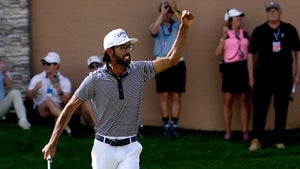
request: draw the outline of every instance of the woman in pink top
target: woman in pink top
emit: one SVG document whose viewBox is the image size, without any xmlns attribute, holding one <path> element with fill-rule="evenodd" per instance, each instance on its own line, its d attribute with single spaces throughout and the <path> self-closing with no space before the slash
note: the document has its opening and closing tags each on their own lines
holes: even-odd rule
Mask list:
<svg viewBox="0 0 300 169">
<path fill-rule="evenodd" d="M 226 133 L 223 137 L 228 141 L 231 137 L 231 124 L 234 96 L 238 95 L 240 106 L 240 116 L 242 124 L 243 139 L 248 141 L 249 137 L 248 132 L 249 110 L 249 96 L 250 88 L 248 84 L 247 60 L 249 40 L 247 34 L 241 27 L 241 22 L 242 18 L 246 14 L 236 9 L 228 9 L 226 12 L 224 17 L 226 25 L 225 25 L 221 34 L 221 38 L 217 47 L 215 51 L 216 56 L 220 57 L 223 63 L 222 76 L 222 91 L 224 94 L 224 104 L 223 108 Z"/>
</svg>

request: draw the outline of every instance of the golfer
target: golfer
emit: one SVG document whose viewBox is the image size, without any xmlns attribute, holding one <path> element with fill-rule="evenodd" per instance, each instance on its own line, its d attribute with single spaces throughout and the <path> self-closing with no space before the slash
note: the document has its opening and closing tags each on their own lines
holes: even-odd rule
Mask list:
<svg viewBox="0 0 300 169">
<path fill-rule="evenodd" d="M 134 38 L 129 38 L 127 34 L 124 30 L 120 29 L 113 30 L 106 35 L 103 43 L 105 51 L 103 60 L 107 64 L 91 73 L 86 77 L 62 111 L 56 122 L 52 135 L 48 144 L 42 150 L 45 161 L 49 155 L 53 159 L 55 153 L 59 137 L 70 119 L 73 113 L 81 103 L 91 99 L 93 104 L 94 111 L 96 119 L 94 144 L 91 153 L 93 169 L 139 169 L 140 154 L 142 150 L 142 146 L 137 140 L 137 134 L 140 121 L 143 87 L 146 81 L 154 77 L 156 73 L 159 73 L 177 64 L 182 54 L 188 30 L 194 17 L 189 10 L 182 11 L 180 28 L 178 32 L 177 37 L 167 57 L 150 61 L 131 61 L 130 51 L 133 50 L 134 44 L 138 40 Z"/>
</svg>

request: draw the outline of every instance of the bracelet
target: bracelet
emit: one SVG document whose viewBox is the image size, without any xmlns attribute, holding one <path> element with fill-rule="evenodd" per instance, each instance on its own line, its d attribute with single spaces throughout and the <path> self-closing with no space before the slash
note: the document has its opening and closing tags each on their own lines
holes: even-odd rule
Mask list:
<svg viewBox="0 0 300 169">
<path fill-rule="evenodd" d="M 2 72 L 3 76 L 8 76 L 8 71 L 5 73 Z"/>
<path fill-rule="evenodd" d="M 174 16 L 180 16 L 180 11 L 178 9 L 174 14 Z"/>
<path fill-rule="evenodd" d="M 64 94 L 62 90 L 61 92 L 58 93 L 59 96 L 62 96 Z"/>
</svg>

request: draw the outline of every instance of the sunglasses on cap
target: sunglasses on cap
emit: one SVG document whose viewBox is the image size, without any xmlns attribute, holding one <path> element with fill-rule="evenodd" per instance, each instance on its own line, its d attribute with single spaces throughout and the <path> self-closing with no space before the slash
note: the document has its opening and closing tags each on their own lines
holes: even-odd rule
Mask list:
<svg viewBox="0 0 300 169">
<path fill-rule="evenodd" d="M 103 65 L 101 63 L 93 62 L 95 63 L 91 63 L 89 66 L 89 69 L 93 69 L 98 68 Z"/>
<path fill-rule="evenodd" d="M 53 64 L 54 65 L 58 64 L 56 63 L 49 63 L 45 61 L 42 61 L 42 65 L 45 66 L 45 65 L 49 66 Z"/>
</svg>

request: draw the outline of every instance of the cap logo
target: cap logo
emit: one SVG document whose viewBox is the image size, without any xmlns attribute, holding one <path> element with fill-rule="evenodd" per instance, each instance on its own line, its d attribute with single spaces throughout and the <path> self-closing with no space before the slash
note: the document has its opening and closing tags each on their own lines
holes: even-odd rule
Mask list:
<svg viewBox="0 0 300 169">
<path fill-rule="evenodd" d="M 127 38 L 128 37 L 126 33 L 127 32 L 121 32 L 116 36 L 120 37 L 123 36 L 123 38 Z"/>
</svg>

